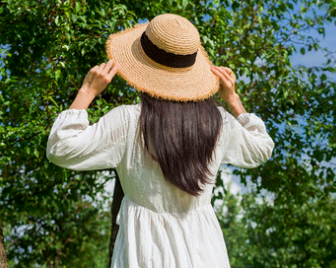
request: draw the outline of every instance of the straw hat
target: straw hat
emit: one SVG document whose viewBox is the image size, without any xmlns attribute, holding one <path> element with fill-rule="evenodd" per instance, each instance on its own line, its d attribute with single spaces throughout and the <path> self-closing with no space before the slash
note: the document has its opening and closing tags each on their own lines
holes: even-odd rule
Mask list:
<svg viewBox="0 0 336 268">
<path fill-rule="evenodd" d="M 200 37 L 198 31 L 190 21 L 183 17 L 173 14 L 162 14 L 155 17 L 149 22 L 142 24 L 138 24 L 132 28 L 113 34 L 111 34 L 107 42 L 107 53 L 109 59 L 114 59 L 120 66 L 117 73 L 138 91 L 145 92 L 154 97 L 168 100 L 181 101 L 195 101 L 205 99 L 210 97 L 219 89 L 219 78 L 210 71 L 211 62 L 200 42 Z"/>
</svg>

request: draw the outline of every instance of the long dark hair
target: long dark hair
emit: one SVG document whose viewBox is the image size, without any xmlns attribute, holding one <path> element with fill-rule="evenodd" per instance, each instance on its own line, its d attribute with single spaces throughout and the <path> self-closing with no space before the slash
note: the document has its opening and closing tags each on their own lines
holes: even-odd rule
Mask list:
<svg viewBox="0 0 336 268">
<path fill-rule="evenodd" d="M 182 102 L 163 100 L 152 97 L 146 93 L 140 93 L 141 103 L 141 112 L 139 120 L 140 128 L 140 132 L 143 136 L 146 149 L 153 159 L 158 162 L 166 179 L 176 186 L 192 195 L 197 196 L 203 191 L 198 182 L 203 184 L 210 183 L 208 177 L 213 175 L 208 167 L 209 163 L 213 160 L 215 146 L 219 138 L 222 126 L 222 118 L 220 112 L 212 98 L 199 101 Z"/>
</svg>

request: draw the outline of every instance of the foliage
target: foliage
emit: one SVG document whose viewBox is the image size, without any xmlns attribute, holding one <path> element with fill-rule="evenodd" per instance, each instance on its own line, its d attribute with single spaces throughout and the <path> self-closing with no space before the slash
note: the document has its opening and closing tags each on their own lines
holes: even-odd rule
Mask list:
<svg viewBox="0 0 336 268">
<path fill-rule="evenodd" d="M 20 263 L 18 267 L 31 267 L 38 264 L 44 267 L 56 266 L 60 263 L 64 263 L 64 259 L 66 259 L 66 267 L 106 267 L 107 263 L 109 228 L 110 222 L 109 217 L 109 213 L 101 213 L 98 208 L 92 206 L 91 202 L 87 202 L 80 200 L 71 204 L 64 208 L 62 203 L 57 201 L 61 198 L 57 195 L 53 206 L 43 204 L 41 209 L 37 209 L 33 212 L 29 211 L 27 215 L 23 215 L 23 219 L 8 225 L 7 228 L 11 230 L 11 234 L 7 243 L 10 247 L 8 257 L 12 262 L 11 268 L 16 264 L 13 260 L 18 259 Z M 43 207 L 50 209 L 43 213 Z"/>
<path fill-rule="evenodd" d="M 222 200 L 220 206 L 216 209 L 217 215 L 224 233 L 231 263 L 233 268 L 246 267 L 334 267 L 336 263 L 334 254 L 336 234 L 335 229 L 336 201 L 334 198 L 308 199 L 302 204 L 295 202 L 287 203 L 279 203 L 270 192 L 266 191 L 259 193 L 253 185 L 248 193 L 240 194 L 232 194 L 231 185 L 227 185 L 226 194 L 215 200 L 217 201 Z"/>
<path fill-rule="evenodd" d="M 256 187 L 256 194 L 265 189 L 274 194 L 274 206 L 258 204 L 247 195 L 241 205 L 247 213 L 243 220 L 256 222 L 256 227 L 237 224 L 236 211 L 224 227 L 236 231 L 225 235 L 233 267 L 323 267 L 333 267 L 336 258 L 329 254 L 336 249 L 333 237 L 335 178 L 335 167 L 332 163 L 336 151 L 335 130 L 335 83 L 331 78 L 335 71 L 335 54 L 320 46 L 313 32 L 323 37 L 326 24 L 334 22 L 336 7 L 334 0 L 250 1 L 220 0 L 208 1 L 165 0 L 155 1 L 94 1 L 90 0 L 62 1 L 3 0 L 0 5 L 1 62 L 0 69 L 0 200 L 0 216 L 4 225 L 8 254 L 11 267 L 60 266 L 78 267 L 78 263 L 101 267 L 107 265 L 97 263 L 102 257 L 102 246 L 107 245 L 107 234 L 102 235 L 100 231 L 107 228 L 105 220 L 97 221 L 98 217 L 104 217 L 102 202 L 98 202 L 96 196 L 104 191 L 104 182 L 114 177 L 113 172 L 77 172 L 64 170 L 48 163 L 45 156 L 46 141 L 54 119 L 60 111 L 68 108 L 90 67 L 106 60 L 105 45 L 108 35 L 160 14 L 169 12 L 179 14 L 193 22 L 200 32 L 202 42 L 215 64 L 232 67 L 238 78 L 237 89 L 247 110 L 255 113 L 265 120 L 269 132 L 276 144 L 273 157 L 268 163 L 254 170 L 235 170 L 244 183 L 249 177 Z M 91 122 L 96 122 L 98 118 L 117 105 L 138 102 L 137 93 L 118 76 L 88 110 Z M 311 51 L 319 51 L 326 55 L 326 62 L 321 67 L 292 66 L 290 59 L 296 53 L 307 54 Z M 265 232 L 272 227 L 271 235 Z"/>
</svg>

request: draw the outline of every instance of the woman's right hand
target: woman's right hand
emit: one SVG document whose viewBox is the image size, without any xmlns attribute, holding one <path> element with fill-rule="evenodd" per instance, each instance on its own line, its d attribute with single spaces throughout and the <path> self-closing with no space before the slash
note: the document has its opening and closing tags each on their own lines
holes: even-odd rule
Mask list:
<svg viewBox="0 0 336 268">
<path fill-rule="evenodd" d="M 83 91 L 87 91 L 88 92 L 95 97 L 102 93 L 110 82 L 111 82 L 113 78 L 117 72 L 119 68 L 119 64 L 113 59 L 110 59 L 107 63 L 103 63 L 98 66 L 99 65 L 97 65 L 90 70 L 84 80 L 83 83 L 81 90 Z"/>
<path fill-rule="evenodd" d="M 223 67 L 211 66 L 211 70 L 214 74 L 220 78 L 220 88 L 218 92 L 224 101 L 229 104 L 234 100 L 237 99 L 238 95 L 235 91 L 235 83 L 236 79 L 234 74 L 232 70 L 231 69 L 227 67 Z"/>
</svg>

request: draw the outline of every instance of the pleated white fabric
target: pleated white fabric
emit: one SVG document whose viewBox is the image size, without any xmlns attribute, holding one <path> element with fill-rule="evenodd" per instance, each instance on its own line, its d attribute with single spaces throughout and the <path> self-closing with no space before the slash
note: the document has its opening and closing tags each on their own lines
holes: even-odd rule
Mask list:
<svg viewBox="0 0 336 268">
<path fill-rule="evenodd" d="M 215 184 L 216 174 L 221 165 L 229 163 L 239 167 L 251 168 L 259 166 L 271 157 L 274 144 L 267 132 L 263 121 L 254 114 L 246 113 L 242 114 L 236 119 L 221 107 L 219 107 L 223 120 L 223 132 L 216 148 L 214 161 L 209 168 L 215 176 L 210 178 L 212 183 L 205 185 L 203 195 L 195 197 L 179 189 L 165 180 L 159 165 L 153 160 L 143 148 L 142 144 L 143 140 L 138 131 L 138 120 L 140 113 L 140 104 L 120 106 L 112 110 L 104 116 L 95 124 L 89 125 L 88 116 L 86 110 L 67 110 L 60 113 L 53 125 L 47 144 L 47 156 L 50 161 L 62 167 L 77 170 L 90 170 L 116 167 L 123 190 L 125 194 L 117 218 L 119 228 L 114 249 L 111 268 L 223 268 L 230 267 L 228 256 L 223 234 L 211 204 L 212 191 Z"/>
</svg>

